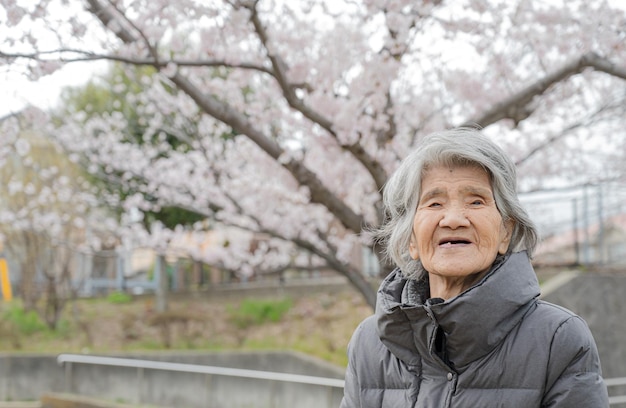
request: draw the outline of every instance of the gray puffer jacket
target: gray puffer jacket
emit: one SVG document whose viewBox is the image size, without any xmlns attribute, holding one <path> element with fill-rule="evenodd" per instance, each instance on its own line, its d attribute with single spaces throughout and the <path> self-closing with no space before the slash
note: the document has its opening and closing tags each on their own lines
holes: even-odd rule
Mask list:
<svg viewBox="0 0 626 408">
<path fill-rule="evenodd" d="M 446 301 L 427 299 L 428 281 L 407 280 L 397 269 L 384 280 L 379 290 L 375 315 L 363 321 L 354 334 L 349 346 L 349 364 L 346 374 L 346 384 L 341 408 L 371 407 L 382 408 L 484 408 L 507 407 L 514 408 L 575 407 L 598 408 L 608 407 L 607 390 L 602 378 L 598 353 L 591 333 L 583 320 L 566 309 L 538 300 L 539 286 L 535 274 L 525 251 L 511 255 L 493 267 L 483 280 L 458 296 Z"/>
</svg>

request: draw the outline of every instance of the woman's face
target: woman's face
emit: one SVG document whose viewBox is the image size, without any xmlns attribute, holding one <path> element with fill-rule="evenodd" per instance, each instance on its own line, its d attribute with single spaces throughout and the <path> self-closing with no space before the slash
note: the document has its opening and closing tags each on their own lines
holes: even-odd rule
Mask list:
<svg viewBox="0 0 626 408">
<path fill-rule="evenodd" d="M 422 180 L 422 188 L 413 225 L 413 232 L 410 244 L 410 254 L 413 259 L 420 259 L 422 264 L 427 271 L 443 278 L 458 279 L 481 273 L 489 269 L 498 253 L 505 254 L 508 248 L 514 223 L 508 222 L 506 226 L 495 203 L 489 176 L 485 170 L 477 166 L 450 167 L 441 166 L 428 169 Z"/>
</svg>

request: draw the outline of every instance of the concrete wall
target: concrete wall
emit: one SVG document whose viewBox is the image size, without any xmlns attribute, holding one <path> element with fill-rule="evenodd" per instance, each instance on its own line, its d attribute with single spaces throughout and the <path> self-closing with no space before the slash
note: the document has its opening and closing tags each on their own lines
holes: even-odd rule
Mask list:
<svg viewBox="0 0 626 408">
<path fill-rule="evenodd" d="M 73 365 L 71 369 L 65 369 L 56 364 L 56 355 L 0 355 L 0 401 L 37 399 L 47 392 L 72 392 L 116 401 L 188 408 L 223 407 L 321 408 L 338 406 L 342 393 L 342 389 L 296 384 L 211 376 L 204 374 L 169 373 L 155 370 Z M 626 377 L 626 273 L 587 272 L 573 276 L 543 296 L 545 300 L 564 306 L 583 317 L 589 325 L 597 343 L 605 378 Z M 150 360 L 288 373 L 342 379 L 344 374 L 343 369 L 299 353 L 282 352 L 266 353 L 227 352 L 213 353 L 164 353 L 160 352 L 117 356 Z M 626 395 L 626 388 L 613 389 L 612 395 Z"/>
<path fill-rule="evenodd" d="M 542 298 L 548 301 L 566 307 L 586 320 L 594 336 L 600 356 L 604 378 L 626 377 L 626 275 L 622 273 L 587 272 L 579 274 Z"/>
<path fill-rule="evenodd" d="M 343 393 L 342 389 L 325 386 L 218 376 L 204 374 L 81 364 L 66 364 L 63 368 L 56 363 L 56 356 L 36 355 L 0 355 L 0 400 L 34 400 L 49 392 L 71 393 L 125 403 L 158 405 L 166 407 L 205 408 L 243 408 L 247 407 L 264 408 L 315 408 L 338 407 Z M 259 370 L 266 370 L 331 378 L 343 379 L 343 370 L 321 361 L 296 353 L 205 353 L 126 355 L 120 357 Z"/>
<path fill-rule="evenodd" d="M 56 363 L 56 356 L 44 355 L 26 355 L 15 354 L 11 355 L 0 355 L 0 400 L 5 401 L 17 400 L 18 401 L 37 400 L 44 391 L 59 391 L 63 389 L 64 382 L 63 371 L 60 366 Z"/>
</svg>

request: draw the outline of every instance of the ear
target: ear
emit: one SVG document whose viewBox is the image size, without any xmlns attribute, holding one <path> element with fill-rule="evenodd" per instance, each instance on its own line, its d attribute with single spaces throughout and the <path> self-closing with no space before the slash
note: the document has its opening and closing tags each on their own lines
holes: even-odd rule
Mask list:
<svg viewBox="0 0 626 408">
<path fill-rule="evenodd" d="M 417 260 L 419 259 L 419 254 L 415 237 L 415 236 L 412 232 L 409 247 L 409 253 L 412 259 Z"/>
<path fill-rule="evenodd" d="M 515 221 L 511 219 L 503 222 L 501 228 L 501 240 L 498 249 L 498 253 L 504 255 L 508 250 L 510 245 L 511 239 L 515 224 Z"/>
</svg>

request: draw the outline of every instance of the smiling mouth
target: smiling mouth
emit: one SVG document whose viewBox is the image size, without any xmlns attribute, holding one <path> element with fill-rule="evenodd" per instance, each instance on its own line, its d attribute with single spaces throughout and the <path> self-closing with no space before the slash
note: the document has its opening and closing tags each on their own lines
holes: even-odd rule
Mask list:
<svg viewBox="0 0 626 408">
<path fill-rule="evenodd" d="M 449 246 L 464 245 L 471 244 L 471 242 L 467 240 L 444 240 L 439 243 L 440 246 Z"/>
</svg>

